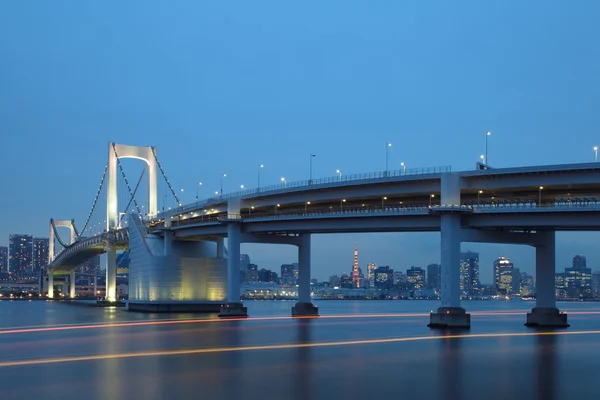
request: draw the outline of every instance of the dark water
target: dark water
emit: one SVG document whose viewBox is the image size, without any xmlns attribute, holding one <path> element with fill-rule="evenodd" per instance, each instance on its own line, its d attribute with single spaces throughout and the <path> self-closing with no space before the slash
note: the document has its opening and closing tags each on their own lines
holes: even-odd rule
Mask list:
<svg viewBox="0 0 600 400">
<path fill-rule="evenodd" d="M 569 313 L 570 328 L 551 334 L 537 335 L 537 331 L 524 327 L 525 312 L 533 306 L 532 302 L 471 301 L 463 304 L 472 314 L 472 330 L 447 338 L 445 333 L 427 329 L 428 312 L 439 305 L 434 301 L 317 301 L 322 317 L 317 319 L 292 319 L 288 317 L 293 301 L 246 301 L 251 318 L 243 321 L 227 321 L 183 314 L 137 314 L 118 309 L 105 309 L 48 302 L 2 301 L 0 305 L 0 399 L 165 399 L 346 399 L 383 397 L 409 399 L 600 399 L 600 387 L 595 380 L 595 374 L 600 368 L 600 303 L 565 303 L 558 306 Z"/>
</svg>

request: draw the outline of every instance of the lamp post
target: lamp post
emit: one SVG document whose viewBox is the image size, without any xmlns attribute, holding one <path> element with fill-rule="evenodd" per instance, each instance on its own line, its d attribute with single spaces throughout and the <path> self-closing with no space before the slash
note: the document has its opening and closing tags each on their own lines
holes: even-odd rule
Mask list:
<svg viewBox="0 0 600 400">
<path fill-rule="evenodd" d="M 386 142 L 385 155 L 385 175 L 387 178 L 388 172 L 388 162 L 389 154 L 388 156 L 389 151 L 387 150 L 393 145 L 389 142 Z"/>
<path fill-rule="evenodd" d="M 220 185 L 220 193 L 222 197 L 223 191 L 223 178 L 226 177 L 226 174 L 224 173 L 221 174 Z"/>
<path fill-rule="evenodd" d="M 542 191 L 544 188 L 543 186 L 539 186 L 539 190 L 538 203 L 538 207 L 542 206 L 541 205 L 542 197 Z"/>
<path fill-rule="evenodd" d="M 285 177 L 282 177 L 281 180 L 284 184 L 284 188 L 287 188 L 287 183 Z"/>
<path fill-rule="evenodd" d="M 199 187 L 202 186 L 202 182 L 198 182 L 196 186 L 196 200 L 198 204 L 199 198 Z"/>
<path fill-rule="evenodd" d="M 315 156 L 316 158 L 316 155 L 314 154 L 310 154 L 309 161 L 310 166 L 309 173 L 309 185 L 313 184 L 312 183 L 312 161 Z"/>
<path fill-rule="evenodd" d="M 485 136 L 485 159 L 487 162 L 488 158 L 488 136 L 492 135 L 490 131 L 486 131 Z"/>
<path fill-rule="evenodd" d="M 262 164 L 258 164 L 257 167 L 257 191 L 260 191 L 260 174 L 261 168 L 264 168 L 264 165 Z"/>
<path fill-rule="evenodd" d="M 432 201 L 435 196 L 435 194 L 431 194 L 430 197 L 430 202 L 429 206 L 431 207 L 432 205 Z"/>
<path fill-rule="evenodd" d="M 403 167 L 403 175 L 406 175 L 406 164 L 403 162 L 402 161 L 400 165 Z"/>
<path fill-rule="evenodd" d="M 598 146 L 594 146 L 593 148 L 595 155 L 595 162 L 598 162 Z"/>
<path fill-rule="evenodd" d="M 480 155 L 481 162 L 485 167 L 486 163 L 486 160 L 484 155 Z"/>
<path fill-rule="evenodd" d="M 339 176 L 339 181 L 343 180 L 342 179 L 342 173 L 340 169 L 337 169 L 336 172 Z"/>
<path fill-rule="evenodd" d="M 484 193 L 483 192 L 482 190 L 479 190 L 477 194 L 477 204 L 479 208 L 480 202 L 480 195 Z"/>
<path fill-rule="evenodd" d="M 382 203 L 381 201 L 382 207 L 383 209 L 384 206 L 384 201 L 388 199 L 387 198 L 385 195 L 383 198 L 382 196 Z"/>
<path fill-rule="evenodd" d="M 311 203 L 312 202 L 309 201 L 305 202 L 305 213 L 307 213 L 307 206 L 311 204 Z"/>
<path fill-rule="evenodd" d="M 240 185 L 240 187 L 243 191 L 245 189 L 245 185 L 241 184 L 243 185 Z"/>
<path fill-rule="evenodd" d="M 343 210 L 343 203 L 347 202 L 346 201 L 346 199 L 342 199 L 340 202 L 340 210 Z"/>
</svg>

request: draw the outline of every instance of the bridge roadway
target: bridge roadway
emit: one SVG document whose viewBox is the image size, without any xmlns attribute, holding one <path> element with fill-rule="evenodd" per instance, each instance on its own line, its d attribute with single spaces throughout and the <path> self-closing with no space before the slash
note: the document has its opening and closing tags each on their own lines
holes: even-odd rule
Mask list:
<svg viewBox="0 0 600 400">
<path fill-rule="evenodd" d="M 558 313 L 554 297 L 555 230 L 600 230 L 600 219 L 596 218 L 600 209 L 600 163 L 577 164 L 451 172 L 447 170 L 425 171 L 421 174 L 405 174 L 394 171 L 278 185 L 213 197 L 161 213 L 147 222 L 149 232 L 157 234 L 173 231 L 168 240 L 214 240 L 222 244 L 222 238 L 227 236 L 229 249 L 227 303 L 223 316 L 246 315 L 239 301 L 238 263 L 240 242 L 293 244 L 299 247 L 299 315 L 315 315 L 317 311 L 310 305 L 310 237 L 311 233 L 418 231 L 441 231 L 442 305 L 431 319 L 431 326 L 470 326 L 470 318 L 460 306 L 459 269 L 450 267 L 459 265 L 460 242 L 466 241 L 525 244 L 536 247 L 537 305 L 528 317 L 528 325 L 566 326 L 566 316 Z"/>
</svg>

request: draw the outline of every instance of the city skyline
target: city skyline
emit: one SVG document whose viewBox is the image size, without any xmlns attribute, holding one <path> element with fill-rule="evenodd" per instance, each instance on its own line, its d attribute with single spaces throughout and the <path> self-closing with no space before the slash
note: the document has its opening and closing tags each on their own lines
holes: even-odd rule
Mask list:
<svg viewBox="0 0 600 400">
<path fill-rule="evenodd" d="M 241 3 L 236 6 L 190 4 L 185 13 L 174 8 L 122 6 L 119 13 L 112 13 L 108 4 L 81 3 L 65 9 L 44 5 L 0 4 L 0 15 L 16 15 L 0 24 L 0 34 L 13 40 L 0 42 L 4 83 L 0 98 L 0 128 L 10 139 L 10 146 L 0 147 L 4 171 L 0 183 L 14 194 L 3 199 L 3 223 L 0 229 L 0 246 L 13 232 L 29 232 L 35 236 L 47 236 L 49 218 L 73 218 L 82 225 L 91 205 L 104 167 L 108 141 L 155 146 L 172 183 L 186 204 L 211 195 L 223 185 L 224 193 L 257 185 L 256 164 L 264 165 L 260 173 L 261 185 L 277 184 L 283 176 L 288 182 L 319 177 L 384 170 L 387 159 L 390 169 L 451 165 L 454 170 L 471 170 L 484 152 L 485 131 L 490 131 L 487 160 L 492 167 L 594 162 L 593 147 L 600 144 L 599 119 L 592 106 L 600 87 L 600 60 L 580 49 L 593 48 L 597 31 L 592 10 L 582 13 L 555 3 L 520 6 L 516 13 L 510 5 L 466 4 L 391 4 L 382 9 L 336 1 L 320 5 L 319 15 L 302 6 L 277 4 L 261 9 Z M 361 242 L 361 259 L 405 268 L 439 262 L 439 234 L 313 235 L 313 275 L 322 279 L 334 272 L 331 260 L 345 266 L 347 243 Z M 585 254 L 592 269 L 600 265 L 599 233 L 557 233 L 557 271 L 569 265 L 572 254 Z M 482 281 L 489 282 L 493 258 L 505 253 L 523 271 L 533 274 L 534 250 L 523 246 L 479 245 Z M 297 259 L 296 250 L 288 246 L 242 246 L 266 269 Z M 133 177 L 142 170 L 140 164 L 126 159 L 123 164 Z M 174 31 L 159 22 L 169 17 L 180 21 Z M 343 20 L 332 33 L 330 20 Z M 532 19 L 542 25 L 532 30 Z M 106 20 L 93 16 L 110 14 Z M 454 27 L 457 18 L 466 22 Z M 558 42 L 564 52 L 555 51 Z"/>
</svg>

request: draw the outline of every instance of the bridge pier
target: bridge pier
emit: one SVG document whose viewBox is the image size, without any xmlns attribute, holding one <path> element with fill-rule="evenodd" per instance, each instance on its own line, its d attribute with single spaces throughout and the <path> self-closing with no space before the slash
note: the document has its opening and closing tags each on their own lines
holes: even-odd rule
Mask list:
<svg viewBox="0 0 600 400">
<path fill-rule="evenodd" d="M 219 317 L 224 318 L 239 318 L 248 317 L 247 308 L 242 305 L 240 298 L 240 288 L 239 281 L 240 259 L 241 227 L 240 223 L 236 221 L 231 221 L 227 227 L 227 243 L 228 247 L 227 270 L 227 302 L 221 306 Z"/>
<path fill-rule="evenodd" d="M 298 301 L 292 309 L 292 316 L 295 317 L 318 316 L 318 308 L 311 301 L 311 291 L 310 282 L 311 268 L 310 264 L 311 254 L 311 234 L 303 234 L 299 236 L 300 242 L 298 246 Z"/>
<path fill-rule="evenodd" d="M 117 300 L 116 291 L 116 247 L 110 243 L 107 247 L 106 258 L 106 291 L 105 300 L 109 302 L 113 302 Z"/>
<path fill-rule="evenodd" d="M 442 175 L 441 182 L 440 232 L 441 236 L 441 307 L 430 314 L 430 322 L 427 327 L 434 328 L 470 328 L 470 315 L 461 306 L 460 275 L 460 245 L 462 240 L 461 223 L 461 213 L 453 210 L 452 205 L 461 204 L 460 194 L 461 190 L 460 176 L 456 172 Z M 443 208 L 450 205 L 448 209 Z"/>
<path fill-rule="evenodd" d="M 47 297 L 51 299 L 54 298 L 54 284 L 53 273 L 51 270 L 48 274 L 48 288 Z"/>
<path fill-rule="evenodd" d="M 75 271 L 74 271 L 70 273 L 69 284 L 70 284 L 69 289 L 69 296 L 71 299 L 75 299 L 76 297 L 76 280 Z"/>
<path fill-rule="evenodd" d="M 536 246 L 536 305 L 527 316 L 525 326 L 532 327 L 569 327 L 566 313 L 561 313 L 556 306 L 555 283 L 555 231 L 538 232 L 542 237 L 543 244 Z"/>
</svg>

